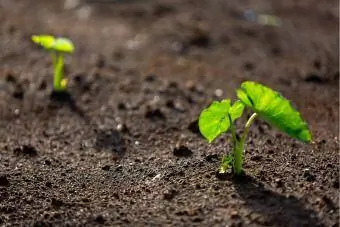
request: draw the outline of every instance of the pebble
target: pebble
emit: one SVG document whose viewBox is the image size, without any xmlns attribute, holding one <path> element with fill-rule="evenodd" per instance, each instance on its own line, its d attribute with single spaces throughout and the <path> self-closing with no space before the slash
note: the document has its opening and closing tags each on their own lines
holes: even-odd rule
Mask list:
<svg viewBox="0 0 340 227">
<path fill-rule="evenodd" d="M 219 98 L 222 97 L 223 93 L 223 90 L 221 89 L 217 89 L 214 91 L 214 95 Z"/>
</svg>

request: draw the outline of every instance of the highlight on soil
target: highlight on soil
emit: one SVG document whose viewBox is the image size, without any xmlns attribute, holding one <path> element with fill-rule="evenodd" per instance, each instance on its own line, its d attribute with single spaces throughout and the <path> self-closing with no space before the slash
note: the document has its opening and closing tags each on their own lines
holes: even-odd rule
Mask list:
<svg viewBox="0 0 340 227">
<path fill-rule="evenodd" d="M 75 48 L 74 45 L 70 39 L 62 37 L 55 37 L 51 35 L 41 35 L 32 35 L 32 41 L 37 44 L 43 47 L 48 51 L 49 51 L 52 57 L 52 61 L 54 70 L 54 74 L 53 85 L 54 91 L 61 92 L 65 91 L 67 87 L 67 80 L 64 76 L 64 54 L 69 52 L 69 54 L 73 53 Z"/>
<path fill-rule="evenodd" d="M 261 84 L 250 81 L 245 81 L 237 91 L 238 100 L 232 104 L 230 99 L 226 99 L 219 102 L 215 101 L 207 108 L 202 111 L 199 118 L 199 128 L 201 133 L 210 143 L 220 135 L 230 130 L 232 136 L 233 146 L 233 152 L 223 157 L 219 172 L 224 174 L 231 166 L 234 174 L 239 175 L 243 174 L 243 155 L 245 151 L 245 143 L 251 125 L 257 117 L 261 118 L 271 125 L 292 137 L 304 142 L 308 143 L 312 142 L 312 137 L 307 124 L 302 118 L 300 114 L 290 103 L 290 102 L 279 93 Z M 245 107 L 249 108 L 253 113 L 246 123 L 243 133 L 239 136 L 236 131 L 234 122 L 243 115 Z"/>
</svg>

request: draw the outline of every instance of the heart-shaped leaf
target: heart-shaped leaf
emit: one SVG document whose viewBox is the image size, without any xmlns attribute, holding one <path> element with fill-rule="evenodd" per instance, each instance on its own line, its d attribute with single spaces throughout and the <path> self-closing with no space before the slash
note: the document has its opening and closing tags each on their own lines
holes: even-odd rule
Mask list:
<svg viewBox="0 0 340 227">
<path fill-rule="evenodd" d="M 229 112 L 229 114 L 231 118 L 232 121 L 234 121 L 242 116 L 244 108 L 245 107 L 243 103 L 239 100 L 238 100 L 230 107 Z"/>
<path fill-rule="evenodd" d="M 244 104 L 249 107 L 255 112 L 262 118 L 270 124 L 276 127 L 282 131 L 286 133 L 292 137 L 300 140 L 304 142 L 310 142 L 312 139 L 312 137 L 307 124 L 302 118 L 299 112 L 293 108 L 289 101 L 277 92 L 261 84 L 249 81 L 247 81 L 242 83 L 241 88 L 237 90 L 237 95 Z"/>
<path fill-rule="evenodd" d="M 201 112 L 198 123 L 201 134 L 209 141 L 209 143 L 213 141 L 216 137 L 225 132 L 227 132 L 230 126 L 229 112 L 230 106 L 230 100 L 226 99 L 228 100 L 223 100 L 219 102 L 218 101 L 214 101 L 209 107 Z"/>
</svg>

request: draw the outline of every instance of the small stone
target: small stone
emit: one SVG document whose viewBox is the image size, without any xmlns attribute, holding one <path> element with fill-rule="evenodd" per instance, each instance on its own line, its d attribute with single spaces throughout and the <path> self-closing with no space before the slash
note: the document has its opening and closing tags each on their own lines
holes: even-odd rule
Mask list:
<svg viewBox="0 0 340 227">
<path fill-rule="evenodd" d="M 169 100 L 166 102 L 166 106 L 171 109 L 175 110 L 179 112 L 184 112 L 186 111 L 182 104 L 178 101 Z"/>
<path fill-rule="evenodd" d="M 223 93 L 223 90 L 221 89 L 217 89 L 214 91 L 214 95 L 219 98 L 222 97 Z"/>
<path fill-rule="evenodd" d="M 18 116 L 19 114 L 20 116 L 20 109 L 15 109 L 14 111 L 14 115 Z"/>
<path fill-rule="evenodd" d="M 276 178 L 278 179 L 275 179 L 275 182 L 276 186 L 280 188 L 283 187 L 284 184 L 280 178 Z"/>
<path fill-rule="evenodd" d="M 230 217 L 233 219 L 236 219 L 240 217 L 237 211 L 233 211 L 230 213 Z"/>
<path fill-rule="evenodd" d="M 118 132 L 128 132 L 128 129 L 126 125 L 124 124 L 118 124 L 116 128 Z"/>
</svg>

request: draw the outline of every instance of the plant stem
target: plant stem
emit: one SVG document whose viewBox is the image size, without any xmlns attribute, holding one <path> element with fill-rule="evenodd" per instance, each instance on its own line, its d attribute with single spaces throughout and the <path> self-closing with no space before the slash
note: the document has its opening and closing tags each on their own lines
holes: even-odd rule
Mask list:
<svg viewBox="0 0 340 227">
<path fill-rule="evenodd" d="M 63 55 L 61 54 L 54 53 L 54 55 L 52 55 L 54 64 L 54 78 L 53 82 L 54 86 L 54 90 L 59 91 L 65 90 L 64 89 L 61 84 L 61 82 L 63 78 Z"/>
<path fill-rule="evenodd" d="M 236 136 L 233 136 L 234 144 L 233 150 L 234 160 L 233 166 L 234 172 L 237 176 L 238 175 L 242 174 L 243 170 L 242 166 L 243 164 L 243 154 L 245 145 L 245 141 L 249 131 L 251 125 L 255 119 L 257 115 L 255 112 L 248 120 L 246 124 L 245 129 L 240 140 L 237 140 Z M 232 131 L 233 135 L 234 134 L 236 133 Z"/>
<path fill-rule="evenodd" d="M 251 125 L 255 119 L 257 115 L 257 113 L 253 113 L 251 117 L 248 120 L 246 124 L 245 129 L 243 133 L 241 138 L 241 142 L 244 144 L 245 141 L 249 131 Z"/>
</svg>

